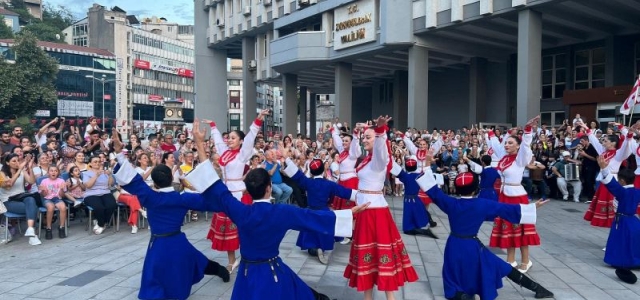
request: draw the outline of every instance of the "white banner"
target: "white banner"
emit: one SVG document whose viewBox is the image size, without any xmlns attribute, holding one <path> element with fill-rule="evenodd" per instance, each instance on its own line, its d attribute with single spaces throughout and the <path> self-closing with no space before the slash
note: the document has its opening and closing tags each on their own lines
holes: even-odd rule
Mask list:
<svg viewBox="0 0 640 300">
<path fill-rule="evenodd" d="M 93 116 L 94 112 L 94 103 L 89 101 L 64 100 L 58 100 L 57 108 L 57 112 L 58 116 L 73 117 L 77 116 L 80 117 L 89 117 Z"/>
<path fill-rule="evenodd" d="M 375 0 L 361 0 L 338 8 L 334 10 L 334 36 L 333 41 L 334 49 L 338 50 L 374 41 L 376 40 L 376 5 Z"/>
</svg>

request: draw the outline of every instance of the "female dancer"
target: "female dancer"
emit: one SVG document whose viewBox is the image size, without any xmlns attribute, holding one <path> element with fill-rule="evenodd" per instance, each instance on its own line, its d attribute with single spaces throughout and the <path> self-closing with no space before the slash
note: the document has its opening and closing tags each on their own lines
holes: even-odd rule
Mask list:
<svg viewBox="0 0 640 300">
<path fill-rule="evenodd" d="M 629 138 L 623 140 L 621 148 L 617 147 L 620 142 L 620 138 L 614 134 L 607 135 L 602 145 L 595 135 L 595 131 L 591 131 L 584 123 L 577 124 L 587 132 L 590 143 L 607 164 L 607 172 L 617 178 L 617 174 L 621 164 L 630 154 L 628 143 Z M 609 192 L 606 185 L 600 184 L 597 189 L 588 209 L 584 216 L 585 220 L 590 221 L 591 226 L 610 228 L 615 216 L 615 208 L 613 207 L 614 195 Z M 612 124 L 617 126 L 624 136 L 627 134 L 627 128 L 617 123 Z M 599 174 L 597 180 L 601 180 L 601 174 Z"/>
<path fill-rule="evenodd" d="M 428 163 L 426 159 L 427 155 L 429 151 L 435 155 L 439 153 L 444 143 L 442 136 L 439 135 L 436 140 L 432 145 L 430 149 L 426 140 L 422 139 L 419 140 L 419 148 L 416 147 L 412 141 L 401 132 L 397 132 L 397 135 L 400 135 L 403 139 L 404 143 L 409 151 L 410 155 L 415 155 L 418 164 L 417 173 L 424 173 L 426 169 L 432 167 Z M 429 227 L 436 227 L 437 224 L 430 215 L 428 208 L 432 202 L 423 190 L 418 190 L 418 196 L 424 204 L 427 211 L 427 216 L 429 220 Z"/>
<path fill-rule="evenodd" d="M 338 161 L 339 167 L 339 177 L 338 184 L 346 188 L 353 189 L 358 189 L 358 178 L 356 174 L 355 167 L 357 160 L 362 154 L 359 139 L 357 134 L 351 135 L 347 133 L 343 133 L 341 138 L 340 128 L 338 124 L 334 124 L 331 130 L 333 144 L 339 153 Z M 337 210 L 350 208 L 356 205 L 347 199 L 336 197 L 333 202 L 333 208 Z M 351 241 L 348 237 L 341 241 L 341 244 L 347 244 Z"/>
<path fill-rule="evenodd" d="M 245 136 L 242 131 L 236 130 L 229 133 L 229 137 L 225 143 L 220 132 L 217 128 L 215 122 L 206 120 L 211 125 L 211 135 L 214 140 L 217 153 L 221 153 L 219 164 L 222 170 L 224 182 L 235 197 L 244 204 L 251 204 L 252 200 L 249 194 L 247 194 L 243 178 L 245 167 L 253 154 L 254 143 L 257 135 L 261 128 L 265 116 L 269 114 L 269 110 L 263 110 L 252 124 L 249 133 Z M 229 262 L 227 268 L 231 273 L 236 269 L 241 260 L 236 259 L 235 251 L 239 249 L 239 243 L 237 227 L 224 213 L 215 213 L 212 218 L 210 230 L 207 236 L 212 242 L 212 249 L 220 251 L 227 251 Z"/>
<path fill-rule="evenodd" d="M 497 168 L 502 178 L 502 186 L 499 195 L 499 202 L 511 204 L 529 204 L 528 196 L 524 188 L 521 184 L 524 170 L 531 160 L 533 155 L 530 147 L 533 137 L 532 128 L 538 121 L 541 116 L 536 116 L 525 124 L 523 140 L 513 135 L 506 138 L 504 147 L 500 147 L 500 142 L 493 132 L 489 130 L 489 143 L 494 152 L 500 159 Z M 507 248 L 507 262 L 518 269 L 523 273 L 527 272 L 533 263 L 529 260 L 529 246 L 540 245 L 540 239 L 535 229 L 535 225 L 529 224 L 513 224 L 499 217 L 496 217 L 490 240 L 490 247 Z M 515 261 L 515 252 L 516 246 L 520 248 L 522 261 L 519 266 Z"/>
<path fill-rule="evenodd" d="M 395 300 L 393 292 L 408 282 L 414 282 L 419 278 L 411 264 L 409 256 L 392 217 L 386 201 L 382 192 L 386 175 L 390 168 L 390 159 L 389 147 L 387 143 L 387 122 L 392 118 L 380 116 L 377 120 L 375 129 L 367 129 L 364 134 L 363 144 L 365 149 L 368 153 L 356 170 L 358 178 L 358 193 L 355 200 L 359 204 L 370 202 L 370 206 L 358 216 L 355 226 L 353 241 L 350 252 L 350 260 L 343 275 L 349 279 L 349 287 L 355 287 L 359 291 L 364 291 L 364 300 L 373 300 L 373 286 L 377 285 L 379 290 L 384 291 L 388 300 Z M 363 128 L 363 124 L 359 124 L 358 128 Z"/>
</svg>

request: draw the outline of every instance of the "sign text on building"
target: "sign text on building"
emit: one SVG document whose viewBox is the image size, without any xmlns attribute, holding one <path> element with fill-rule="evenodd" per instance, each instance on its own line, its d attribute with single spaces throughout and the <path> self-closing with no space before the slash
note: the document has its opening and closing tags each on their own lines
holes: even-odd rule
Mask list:
<svg viewBox="0 0 640 300">
<path fill-rule="evenodd" d="M 376 40 L 376 9 L 375 0 L 361 0 L 334 10 L 334 49 L 338 50 L 366 43 Z"/>
<path fill-rule="evenodd" d="M 186 77 L 193 78 L 194 76 L 194 71 L 184 68 L 180 68 L 161 64 L 157 63 L 152 63 L 147 61 L 141 60 L 134 60 L 134 67 L 145 70 L 152 70 L 172 74 L 177 75 L 182 77 Z"/>
</svg>

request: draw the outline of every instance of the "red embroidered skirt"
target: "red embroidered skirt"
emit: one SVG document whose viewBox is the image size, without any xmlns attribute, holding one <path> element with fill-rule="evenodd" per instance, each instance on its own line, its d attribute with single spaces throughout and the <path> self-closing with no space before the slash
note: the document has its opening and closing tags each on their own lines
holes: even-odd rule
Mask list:
<svg viewBox="0 0 640 300">
<path fill-rule="evenodd" d="M 490 239 L 489 247 L 508 248 L 517 248 L 523 246 L 531 246 L 540 245 L 540 238 L 535 229 L 535 225 L 531 224 L 513 224 L 499 217 L 494 220 L 494 225 Z M 499 202 L 511 204 L 529 204 L 528 195 L 524 195 L 511 197 L 500 193 L 499 196 Z"/>
<path fill-rule="evenodd" d="M 359 214 L 355 227 L 350 253 L 350 259 L 343 276 L 348 279 L 350 287 L 355 287 L 359 291 L 371 290 L 375 284 L 380 291 L 395 291 L 405 283 L 417 281 L 418 276 L 411 264 L 410 258 L 392 217 L 389 208 L 369 208 Z"/>
<path fill-rule="evenodd" d="M 613 201 L 615 197 L 609 192 L 605 184 L 600 184 L 597 189 L 592 200 L 588 209 L 584 216 L 584 220 L 590 221 L 591 226 L 601 227 L 605 227 L 610 228 L 615 216 L 615 210 L 613 206 Z"/>
<path fill-rule="evenodd" d="M 225 213 L 214 213 L 212 217 L 210 229 L 206 238 L 212 241 L 212 249 L 219 251 L 234 251 L 239 249 L 239 239 L 237 227 Z M 252 200 L 249 194 L 245 193 L 241 199 L 241 203 L 251 205 Z"/>
<path fill-rule="evenodd" d="M 355 201 L 351 201 L 348 199 L 343 199 L 338 197 L 334 197 L 333 201 L 330 207 L 334 209 L 335 210 L 345 209 L 349 209 L 355 206 Z M 358 178 L 356 177 L 352 177 L 352 178 L 342 181 L 343 180 L 338 181 L 338 184 L 344 187 L 357 190 L 358 188 Z"/>
<path fill-rule="evenodd" d="M 498 178 L 494 183 L 494 190 L 495 190 L 497 195 L 500 195 L 501 191 L 502 183 L 501 178 Z"/>
</svg>

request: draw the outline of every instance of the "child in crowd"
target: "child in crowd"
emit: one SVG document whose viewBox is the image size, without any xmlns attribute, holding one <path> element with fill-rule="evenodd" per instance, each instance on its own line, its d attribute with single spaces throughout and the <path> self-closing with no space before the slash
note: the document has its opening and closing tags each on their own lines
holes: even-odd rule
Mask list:
<svg viewBox="0 0 640 300">
<path fill-rule="evenodd" d="M 65 181 L 58 177 L 60 172 L 57 166 L 50 166 L 48 169 L 48 178 L 46 178 L 39 184 L 39 191 L 43 198 L 43 205 L 47 208 L 46 219 L 46 228 L 45 239 L 50 240 L 53 238 L 52 229 L 51 229 L 54 211 L 57 207 L 60 215 L 60 226 L 58 231 L 59 235 L 59 238 L 66 238 L 65 225 L 67 210 L 66 205 L 62 199 L 65 195 L 66 187 Z"/>
</svg>

